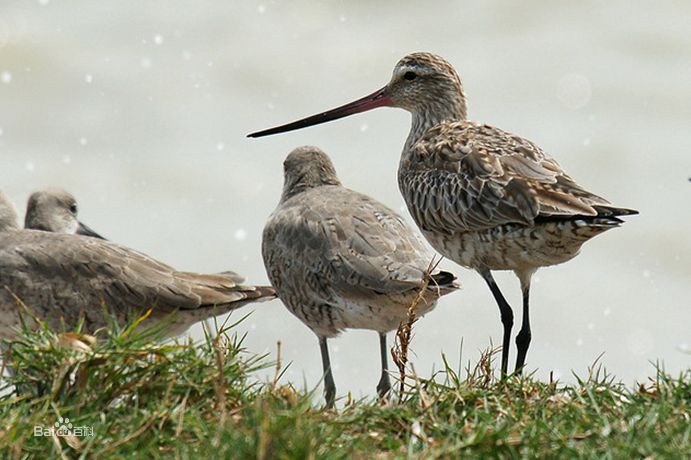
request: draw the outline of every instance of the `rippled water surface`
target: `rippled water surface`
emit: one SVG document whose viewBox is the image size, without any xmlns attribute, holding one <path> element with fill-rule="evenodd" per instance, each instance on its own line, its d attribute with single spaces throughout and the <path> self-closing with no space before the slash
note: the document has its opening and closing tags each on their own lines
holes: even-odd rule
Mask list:
<svg viewBox="0 0 691 460">
<path fill-rule="evenodd" d="M 406 213 L 395 182 L 398 157 L 409 127 L 409 114 L 398 110 L 382 109 L 303 131 L 260 140 L 246 139 L 247 133 L 342 104 L 383 86 L 397 60 L 408 52 L 424 50 L 441 54 L 459 70 L 469 98 L 470 117 L 528 137 L 553 154 L 577 181 L 619 205 L 640 209 L 641 215 L 627 219 L 627 224 L 586 244 L 577 260 L 537 272 L 532 293 L 533 342 L 527 363 L 543 379 L 551 372 L 571 380 L 571 369 L 582 375 L 599 354 L 608 369 L 627 382 L 653 374 L 651 361 L 662 360 L 670 372 L 689 367 L 691 360 L 691 182 L 691 2 L 656 2 L 649 10 L 634 8 L 627 2 L 579 2 L 554 8 L 547 2 L 486 2 L 472 6 L 448 1 L 429 6 L 425 2 L 258 2 L 20 1 L 4 0 L 0 5 L 0 188 L 13 198 L 22 213 L 29 192 L 48 185 L 62 186 L 79 197 L 82 219 L 102 234 L 188 271 L 237 270 L 256 283 L 267 282 L 260 256 L 261 228 L 277 202 L 282 184 L 282 160 L 295 145 L 316 144 L 330 154 L 344 183 Z M 464 290 L 443 299 L 437 309 L 417 323 L 413 345 L 415 370 L 424 375 L 441 366 L 442 351 L 452 363 L 477 359 L 479 350 L 500 341 L 501 326 L 494 300 L 478 275 L 445 261 L 443 267 L 458 274 Z M 239 327 L 249 351 L 274 353 L 280 339 L 284 360 L 293 361 L 286 378 L 310 389 L 319 383 L 321 368 L 316 338 L 276 300 L 249 308 L 255 311 Z M 376 333 L 353 330 L 332 342 L 332 361 L 340 394 L 373 395 L 379 371 Z M 519 286 L 512 274 L 499 274 L 498 280 L 512 304 L 519 305 Z"/>
</svg>

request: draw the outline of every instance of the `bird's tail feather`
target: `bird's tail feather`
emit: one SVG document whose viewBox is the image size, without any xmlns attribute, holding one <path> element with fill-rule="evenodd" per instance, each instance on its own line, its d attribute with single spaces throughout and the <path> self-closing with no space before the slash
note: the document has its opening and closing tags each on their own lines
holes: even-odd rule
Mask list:
<svg viewBox="0 0 691 460">
<path fill-rule="evenodd" d="M 430 275 L 431 279 L 430 283 L 428 285 L 428 289 L 432 289 L 436 291 L 441 295 L 445 295 L 446 294 L 454 291 L 460 288 L 460 285 L 457 281 L 456 276 L 452 273 L 445 271 L 440 271 Z"/>
</svg>

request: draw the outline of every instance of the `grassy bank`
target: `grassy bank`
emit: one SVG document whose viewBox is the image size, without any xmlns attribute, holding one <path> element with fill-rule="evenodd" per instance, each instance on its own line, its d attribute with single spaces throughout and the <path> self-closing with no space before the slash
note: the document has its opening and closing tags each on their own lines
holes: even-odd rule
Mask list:
<svg viewBox="0 0 691 460">
<path fill-rule="evenodd" d="M 449 368 L 430 379 L 408 378 L 404 394 L 384 403 L 373 400 L 350 401 L 338 411 L 321 410 L 321 395 L 299 391 L 281 379 L 279 366 L 273 382 L 257 383 L 252 374 L 259 368 L 276 365 L 243 349 L 241 339 L 232 335 L 232 327 L 217 339 L 200 344 L 150 344 L 155 331 L 136 332 L 129 328 L 93 337 L 74 333 L 59 334 L 46 330 L 28 333 L 12 344 L 8 363 L 18 370 L 0 401 L 0 458 L 351 458 L 521 457 L 525 456 L 621 458 L 691 458 L 691 370 L 678 377 L 659 371 L 640 387 L 628 388 L 599 370 L 569 386 L 516 377 L 500 383 L 492 377 L 490 356 L 481 357 L 477 366 L 459 373 Z M 52 437 L 49 428 L 61 419 L 73 427 Z"/>
</svg>

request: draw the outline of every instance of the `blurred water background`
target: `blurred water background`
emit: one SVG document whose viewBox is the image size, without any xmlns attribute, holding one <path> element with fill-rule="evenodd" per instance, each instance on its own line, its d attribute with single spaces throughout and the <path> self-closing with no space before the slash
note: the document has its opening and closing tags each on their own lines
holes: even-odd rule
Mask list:
<svg viewBox="0 0 691 460">
<path fill-rule="evenodd" d="M 383 86 L 398 59 L 411 51 L 431 51 L 446 57 L 460 73 L 468 95 L 470 117 L 525 136 L 552 153 L 578 182 L 620 206 L 639 208 L 641 215 L 586 244 L 578 258 L 564 265 L 538 271 L 532 293 L 533 340 L 527 366 L 539 376 L 573 380 L 571 370 L 583 375 L 599 354 L 605 367 L 627 383 L 654 374 L 652 362 L 660 360 L 671 373 L 690 366 L 691 328 L 691 3 L 683 2 L 553 2 L 293 2 L 4 0 L 0 5 L 0 186 L 23 212 L 29 192 L 47 186 L 62 186 L 77 195 L 82 219 L 100 233 L 185 270 L 212 272 L 233 268 L 254 283 L 267 283 L 260 255 L 261 229 L 281 194 L 283 157 L 295 146 L 313 143 L 330 154 L 345 185 L 373 196 L 407 216 L 395 182 L 399 154 L 409 128 L 409 114 L 387 108 L 295 133 L 259 140 L 246 139 L 245 134 L 339 105 Z M 443 299 L 437 309 L 417 323 L 412 347 L 415 368 L 422 376 L 442 367 L 442 352 L 452 364 L 477 360 L 480 350 L 500 341 L 501 328 L 497 306 L 480 277 L 445 260 L 442 266 L 458 274 L 464 290 Z M 238 327 L 250 352 L 275 354 L 277 340 L 281 340 L 284 362 L 293 361 L 284 379 L 312 389 L 320 382 L 321 368 L 316 337 L 276 300 L 247 308 L 254 312 Z M 352 330 L 330 344 L 338 394 L 373 395 L 379 373 L 376 333 Z M 497 279 L 518 315 L 521 295 L 513 274 L 504 273 Z"/>
</svg>

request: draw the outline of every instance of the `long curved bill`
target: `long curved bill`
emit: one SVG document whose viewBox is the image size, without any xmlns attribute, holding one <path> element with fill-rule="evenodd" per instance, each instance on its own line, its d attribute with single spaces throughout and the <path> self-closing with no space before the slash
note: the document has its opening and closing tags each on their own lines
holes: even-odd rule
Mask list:
<svg viewBox="0 0 691 460">
<path fill-rule="evenodd" d="M 81 222 L 80 221 L 76 232 L 77 234 L 96 238 L 106 240 L 106 239 L 86 225 Z"/>
<path fill-rule="evenodd" d="M 276 127 L 252 133 L 246 136 L 251 138 L 255 138 L 282 133 L 328 122 L 358 113 L 364 112 L 378 107 L 387 106 L 391 106 L 392 102 L 388 94 L 386 86 L 385 87 L 369 95 L 355 101 L 322 113 L 318 114 L 290 123 Z"/>
</svg>

